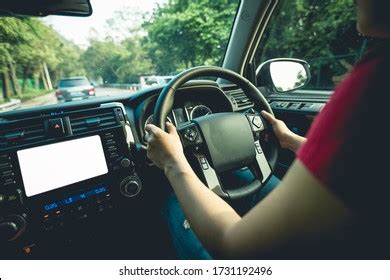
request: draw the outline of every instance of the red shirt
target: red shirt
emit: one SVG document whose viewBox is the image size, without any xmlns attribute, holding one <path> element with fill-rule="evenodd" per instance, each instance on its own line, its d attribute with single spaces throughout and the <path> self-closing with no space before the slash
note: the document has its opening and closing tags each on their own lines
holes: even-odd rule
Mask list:
<svg viewBox="0 0 390 280">
<path fill-rule="evenodd" d="M 342 84 L 337 89 L 329 102 L 315 120 L 307 136 L 307 141 L 298 152 L 297 156 L 314 175 L 321 181 L 327 185 L 332 185 L 333 177 L 334 162 L 335 156 L 349 143 L 346 143 L 348 135 L 350 131 L 350 126 L 355 120 L 354 114 L 360 100 L 364 94 L 368 94 L 367 90 L 368 82 L 372 79 L 373 71 L 381 61 L 377 59 L 373 59 L 366 63 L 360 64 Z"/>
<path fill-rule="evenodd" d="M 331 251 L 338 250 L 343 251 L 348 258 L 390 258 L 390 123 L 390 42 L 382 42 L 381 45 L 370 51 L 362 61 L 358 64 L 350 75 L 336 90 L 328 103 L 316 119 L 308 133 L 306 142 L 297 153 L 298 159 L 306 166 L 309 171 L 323 183 L 357 214 L 357 224 L 352 227 L 340 242 L 326 243 L 332 245 L 327 250 Z"/>
</svg>

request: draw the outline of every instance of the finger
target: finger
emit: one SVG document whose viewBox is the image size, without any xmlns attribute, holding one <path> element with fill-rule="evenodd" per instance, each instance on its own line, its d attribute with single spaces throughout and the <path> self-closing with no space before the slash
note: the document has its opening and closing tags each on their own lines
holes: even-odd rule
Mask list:
<svg viewBox="0 0 390 280">
<path fill-rule="evenodd" d="M 154 134 L 155 135 L 157 134 L 162 130 L 156 126 L 152 124 L 147 124 L 145 127 L 145 131 L 150 134 Z"/>
<path fill-rule="evenodd" d="M 276 123 L 277 120 L 276 119 L 273 115 L 263 110 L 262 109 L 261 114 L 262 116 L 272 124 L 272 125 Z"/>
<path fill-rule="evenodd" d="M 171 134 L 177 134 L 177 132 L 176 128 L 172 123 L 168 122 L 166 122 L 166 128 L 168 133 Z"/>
</svg>

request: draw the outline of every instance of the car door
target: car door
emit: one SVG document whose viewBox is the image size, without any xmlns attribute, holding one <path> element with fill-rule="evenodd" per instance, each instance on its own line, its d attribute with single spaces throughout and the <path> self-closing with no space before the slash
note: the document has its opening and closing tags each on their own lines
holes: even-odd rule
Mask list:
<svg viewBox="0 0 390 280">
<path fill-rule="evenodd" d="M 358 34 L 356 30 L 354 18 L 355 11 L 352 1 L 310 0 L 293 0 L 289 1 L 280 1 L 276 6 L 260 38 L 258 46 L 252 54 L 252 59 L 246 64 L 247 76 L 259 65 L 269 59 L 285 57 L 306 60 L 310 65 L 311 79 L 308 85 L 302 89 L 282 94 L 275 91 L 271 88 L 264 88 L 260 81 L 260 77 L 256 77 L 254 81 L 264 94 L 269 102 L 277 118 L 283 120 L 292 131 L 300 135 L 305 136 L 316 116 L 326 104 L 337 86 L 349 73 L 357 61 L 363 56 L 369 45 L 369 41 Z M 281 150 L 276 173 L 279 177 L 283 176 L 295 158 L 295 154 L 287 150 Z"/>
</svg>

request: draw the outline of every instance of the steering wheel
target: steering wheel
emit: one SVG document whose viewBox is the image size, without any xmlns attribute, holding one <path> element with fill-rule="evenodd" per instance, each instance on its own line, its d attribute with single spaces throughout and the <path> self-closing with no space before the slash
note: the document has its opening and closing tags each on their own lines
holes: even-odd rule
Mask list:
<svg viewBox="0 0 390 280">
<path fill-rule="evenodd" d="M 240 199 L 257 192 L 271 176 L 275 167 L 278 153 L 278 142 L 274 136 L 267 142 L 260 137 L 266 133 L 273 136 L 272 128 L 256 111 L 249 113 L 236 113 L 232 112 L 212 114 L 194 119 L 185 125 L 177 129 L 186 154 L 191 153 L 195 159 L 193 164 L 197 165 L 195 169 L 199 171 L 208 187 L 220 196 L 226 199 Z M 230 70 L 219 67 L 200 66 L 186 70 L 175 77 L 164 87 L 158 99 L 154 109 L 154 124 L 165 131 L 165 121 L 172 108 L 176 91 L 187 82 L 193 79 L 209 76 L 222 78 L 235 84 L 243 90 L 245 94 L 255 102 L 256 108 L 262 109 L 273 114 L 271 107 L 261 93 L 249 80 Z M 247 185 L 232 189 L 225 189 L 218 176 L 222 173 L 236 170 L 243 167 L 249 167 L 255 175 L 255 180 Z M 267 145 L 267 149 L 262 148 Z"/>
</svg>

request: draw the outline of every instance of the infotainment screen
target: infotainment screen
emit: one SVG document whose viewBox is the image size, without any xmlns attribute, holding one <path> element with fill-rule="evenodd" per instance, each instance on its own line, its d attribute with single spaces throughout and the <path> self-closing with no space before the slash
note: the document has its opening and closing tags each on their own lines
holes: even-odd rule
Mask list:
<svg viewBox="0 0 390 280">
<path fill-rule="evenodd" d="M 107 164 L 105 158 L 100 136 L 92 136 L 79 139 L 21 150 L 17 151 L 22 176 L 26 194 L 29 197 L 49 191 L 108 173 Z"/>
</svg>

